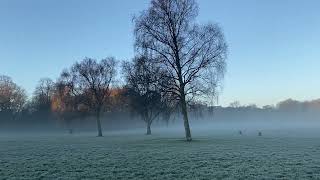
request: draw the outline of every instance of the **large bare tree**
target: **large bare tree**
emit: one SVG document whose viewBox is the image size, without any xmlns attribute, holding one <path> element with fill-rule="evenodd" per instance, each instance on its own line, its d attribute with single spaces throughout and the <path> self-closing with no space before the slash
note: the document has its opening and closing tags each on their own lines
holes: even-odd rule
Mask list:
<svg viewBox="0 0 320 180">
<path fill-rule="evenodd" d="M 144 11 L 138 16 L 134 18 L 135 28 L 135 46 L 138 53 L 145 53 L 146 50 L 154 57 L 150 59 L 156 60 L 163 68 L 169 72 L 169 77 L 173 80 L 173 84 L 168 85 L 167 90 L 176 94 L 180 101 L 181 109 L 183 117 L 187 142 L 192 140 L 187 109 L 187 102 L 190 95 L 199 95 L 208 92 L 209 87 L 207 86 L 208 76 L 208 68 L 215 72 L 224 73 L 226 55 L 227 53 L 227 46 L 221 28 L 216 24 L 210 24 L 200 25 L 195 22 L 198 12 L 198 4 L 193 0 L 152 0 L 151 5 L 148 9 Z"/>
<path fill-rule="evenodd" d="M 102 136 L 102 130 L 100 118 L 102 113 L 103 109 L 108 101 L 110 94 L 111 90 L 111 86 L 114 81 L 116 72 L 115 68 L 116 62 L 114 58 L 110 57 L 101 60 L 100 62 L 94 59 L 90 58 L 86 58 L 82 61 L 74 64 L 69 71 L 67 70 L 61 74 L 61 78 L 63 82 L 69 86 L 72 93 L 78 97 L 84 97 L 80 99 L 83 101 L 78 104 L 83 104 L 91 108 L 95 113 L 97 122 L 98 132 L 98 136 Z"/>
</svg>

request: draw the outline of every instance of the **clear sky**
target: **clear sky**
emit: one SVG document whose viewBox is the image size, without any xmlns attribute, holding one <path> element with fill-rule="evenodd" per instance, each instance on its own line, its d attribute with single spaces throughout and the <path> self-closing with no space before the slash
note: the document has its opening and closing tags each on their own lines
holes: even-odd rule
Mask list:
<svg viewBox="0 0 320 180">
<path fill-rule="evenodd" d="M 229 52 L 227 72 L 224 82 L 224 88 L 220 100 L 220 105 L 227 105 L 236 99 L 242 104 L 256 103 L 258 105 L 273 104 L 288 97 L 300 100 L 320 99 L 320 0 L 314 0 L 213 0 L 198 0 L 200 9 L 198 21 L 202 23 L 213 22 L 219 23 L 223 29 L 229 46 Z M 57 78 L 62 69 L 85 57 L 91 57 L 99 59 L 108 56 L 114 56 L 119 59 L 127 60 L 133 57 L 133 32 L 132 16 L 149 6 L 149 0 L 10 0 L 0 0 L 0 74 L 9 75 L 31 95 L 38 80 L 43 77 Z"/>
</svg>

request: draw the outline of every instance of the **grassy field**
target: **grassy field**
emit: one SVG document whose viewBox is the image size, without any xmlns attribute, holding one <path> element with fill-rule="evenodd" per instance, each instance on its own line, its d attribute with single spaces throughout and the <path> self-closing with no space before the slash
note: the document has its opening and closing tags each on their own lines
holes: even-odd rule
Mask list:
<svg viewBox="0 0 320 180">
<path fill-rule="evenodd" d="M 301 137 L 280 135 L 279 136 L 264 134 L 261 138 L 254 134 L 240 136 L 235 133 L 224 133 L 198 136 L 192 143 L 184 142 L 182 135 L 159 135 L 148 136 L 131 133 L 125 134 L 106 134 L 103 138 L 98 138 L 91 134 L 73 135 L 28 135 L 12 136 L 4 135 L 0 136 L 0 179 L 130 179 L 234 179 L 320 179 L 320 138 L 315 136 L 309 137 L 305 136 Z"/>
</svg>

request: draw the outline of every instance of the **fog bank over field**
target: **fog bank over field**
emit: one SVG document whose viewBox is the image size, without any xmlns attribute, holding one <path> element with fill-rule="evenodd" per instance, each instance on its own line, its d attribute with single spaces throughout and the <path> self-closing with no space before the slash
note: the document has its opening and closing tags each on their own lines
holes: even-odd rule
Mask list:
<svg viewBox="0 0 320 180">
<path fill-rule="evenodd" d="M 319 112 L 309 109 L 299 110 L 290 110 L 278 107 L 271 109 L 251 107 L 214 107 L 201 106 L 189 110 L 190 118 L 191 131 L 195 133 L 195 137 L 200 136 L 218 135 L 220 134 L 239 135 L 240 131 L 242 136 L 251 135 L 257 135 L 261 131 L 263 136 L 269 136 L 273 134 L 294 135 L 298 136 L 308 134 L 313 136 L 320 127 Z M 8 121 L 0 120 L 1 125 L 0 127 L 1 133 L 18 134 L 29 134 L 38 133 L 43 135 L 50 134 L 54 134 L 69 135 L 69 129 L 73 130 L 72 135 L 90 135 L 94 136 L 96 129 L 96 123 L 94 117 L 89 117 L 74 119 L 67 124 L 63 121 L 54 118 L 48 119 L 28 119 L 22 116 L 18 119 Z M 124 134 L 140 134 L 142 135 L 146 133 L 146 125 L 139 116 L 129 113 L 105 113 L 101 118 L 103 130 L 106 135 L 115 134 L 119 135 Z M 152 125 L 152 130 L 153 134 L 158 135 L 174 134 L 184 136 L 183 122 L 179 112 L 174 112 L 170 117 L 168 121 L 161 118 L 156 119 Z"/>
</svg>

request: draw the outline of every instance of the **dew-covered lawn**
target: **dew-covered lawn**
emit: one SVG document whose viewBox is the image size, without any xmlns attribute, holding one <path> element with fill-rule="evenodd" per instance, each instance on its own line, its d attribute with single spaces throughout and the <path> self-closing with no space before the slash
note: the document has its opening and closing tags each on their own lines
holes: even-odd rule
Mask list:
<svg viewBox="0 0 320 180">
<path fill-rule="evenodd" d="M 103 138 L 98 138 L 93 135 L 60 135 L 56 136 L 50 135 L 14 136 L 0 136 L 0 179 L 102 179 L 194 179 L 320 179 L 320 137 L 294 137 L 265 135 L 261 137 L 254 135 L 240 136 L 236 134 L 230 135 L 216 135 L 200 136 L 190 143 L 184 141 L 181 135 L 156 135 L 150 136 L 130 134 L 106 134 Z"/>
</svg>

